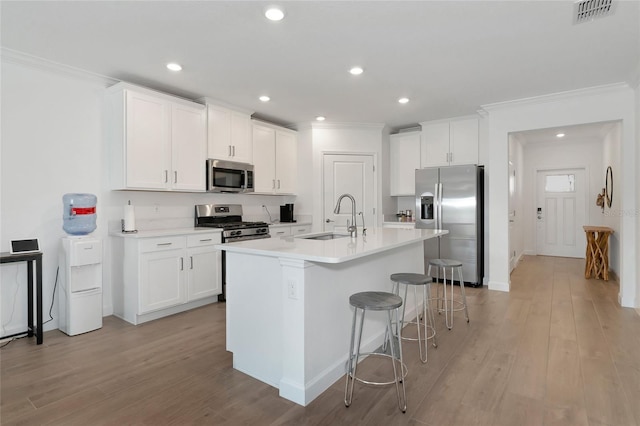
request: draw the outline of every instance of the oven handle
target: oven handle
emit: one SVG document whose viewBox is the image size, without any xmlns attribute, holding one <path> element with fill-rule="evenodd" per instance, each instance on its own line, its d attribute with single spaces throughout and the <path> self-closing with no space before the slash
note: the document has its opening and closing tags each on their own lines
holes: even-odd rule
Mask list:
<svg viewBox="0 0 640 426">
<path fill-rule="evenodd" d="M 251 240 L 260 239 L 271 238 L 271 234 L 262 234 L 260 235 L 245 236 L 237 237 L 225 238 L 225 239 L 224 243 L 237 242 Z"/>
</svg>

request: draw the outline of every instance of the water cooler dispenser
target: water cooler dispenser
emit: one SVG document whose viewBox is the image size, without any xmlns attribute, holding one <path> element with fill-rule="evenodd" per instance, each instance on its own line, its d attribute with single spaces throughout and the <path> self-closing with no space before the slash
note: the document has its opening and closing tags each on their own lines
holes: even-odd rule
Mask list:
<svg viewBox="0 0 640 426">
<path fill-rule="evenodd" d="M 68 335 L 72 336 L 98 329 L 102 327 L 102 240 L 89 236 L 69 236 L 62 239 L 62 247 L 59 258 L 59 329 Z"/>
</svg>

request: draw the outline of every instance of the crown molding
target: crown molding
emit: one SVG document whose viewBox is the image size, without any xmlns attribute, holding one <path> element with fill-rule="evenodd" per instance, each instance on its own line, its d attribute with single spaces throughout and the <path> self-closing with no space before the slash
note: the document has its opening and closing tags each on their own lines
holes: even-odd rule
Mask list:
<svg viewBox="0 0 640 426">
<path fill-rule="evenodd" d="M 367 123 L 333 122 L 305 122 L 301 123 L 297 123 L 294 127 L 298 130 L 321 129 L 325 129 L 344 130 L 348 129 L 361 130 L 376 130 L 381 131 L 385 128 L 386 124 L 382 123 Z"/>
<path fill-rule="evenodd" d="M 26 66 L 36 69 L 54 73 L 62 76 L 91 82 L 99 84 L 106 88 L 120 82 L 120 80 L 87 71 L 82 69 L 59 63 L 18 51 L 2 47 L 0 49 L 0 57 L 3 62 Z"/>
<path fill-rule="evenodd" d="M 532 105 L 552 102 L 569 98 L 590 95 L 594 95 L 616 91 L 629 90 L 630 88 L 629 84 L 625 83 L 616 83 L 605 85 L 592 87 L 568 91 L 559 92 L 545 95 L 515 100 L 482 105 L 479 111 L 483 111 L 481 115 L 494 111 L 521 106 Z"/>
</svg>

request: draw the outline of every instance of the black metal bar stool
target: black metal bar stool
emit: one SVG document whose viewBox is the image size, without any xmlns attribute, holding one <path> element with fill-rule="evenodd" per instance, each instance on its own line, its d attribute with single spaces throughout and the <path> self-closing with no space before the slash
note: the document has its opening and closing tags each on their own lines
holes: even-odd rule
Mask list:
<svg viewBox="0 0 640 426">
<path fill-rule="evenodd" d="M 390 276 L 393 286 L 392 290 L 396 295 L 400 295 L 400 284 L 405 286 L 402 311 L 402 317 L 404 320 L 407 303 L 408 286 L 413 286 L 414 304 L 416 311 L 416 316 L 415 320 L 404 322 L 406 324 L 416 324 L 417 330 L 417 338 L 403 336 L 400 334 L 403 340 L 418 341 L 421 363 L 426 363 L 428 358 L 427 351 L 429 338 L 433 340 L 433 346 L 437 347 L 434 315 L 430 306 L 431 294 L 430 286 L 432 279 L 429 275 L 413 273 L 395 273 Z M 422 313 L 419 309 L 417 291 L 420 286 L 422 287 Z M 421 317 L 422 319 L 423 331 L 421 331 Z"/>
<path fill-rule="evenodd" d="M 469 322 L 469 318 L 467 306 L 462 268 L 462 262 L 450 259 L 430 259 L 427 274 L 439 281 L 440 279 L 440 271 L 442 271 L 444 288 L 444 298 L 440 298 L 440 291 L 438 286 L 437 296 L 436 299 L 438 303 L 438 312 L 445 311 L 445 322 L 448 329 L 452 329 L 453 325 L 453 317 L 454 311 L 464 310 L 466 321 Z M 454 299 L 453 287 L 454 281 L 454 270 L 458 270 L 458 275 L 461 293 L 461 300 Z M 449 302 L 451 306 L 448 306 L 447 293 L 447 269 L 451 270 L 449 283 L 451 290 L 451 294 Z M 436 268 L 436 278 L 431 274 L 431 270 L 432 266 Z M 444 302 L 442 307 L 441 302 Z M 454 303 L 456 307 L 454 309 Z"/>
<path fill-rule="evenodd" d="M 354 307 L 354 311 L 350 343 L 350 349 L 347 364 L 345 392 L 345 406 L 349 407 L 352 401 L 354 384 L 356 380 L 362 383 L 372 385 L 387 385 L 395 383 L 399 407 L 403 413 L 406 412 L 406 395 L 404 379 L 406 375 L 406 367 L 403 362 L 401 339 L 397 338 L 398 334 L 393 332 L 392 325 L 392 311 L 395 311 L 396 325 L 402 326 L 402 320 L 399 316 L 399 309 L 403 304 L 402 298 L 392 293 L 372 291 L 356 293 L 350 296 L 349 301 L 350 305 Z M 390 354 L 376 352 L 360 353 L 360 349 L 365 313 L 369 311 L 387 311 L 387 323 L 385 337 L 385 346 L 388 338 Z M 376 382 L 363 380 L 355 376 L 360 355 L 374 355 L 390 357 L 393 365 L 394 380 L 389 382 Z M 357 345 L 355 345 L 357 313 L 360 309 L 362 313 L 359 328 Z"/>
</svg>

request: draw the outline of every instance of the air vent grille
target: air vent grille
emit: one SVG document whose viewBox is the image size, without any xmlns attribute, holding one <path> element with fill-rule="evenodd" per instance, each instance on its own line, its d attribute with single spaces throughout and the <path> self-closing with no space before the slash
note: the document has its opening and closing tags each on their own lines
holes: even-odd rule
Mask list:
<svg viewBox="0 0 640 426">
<path fill-rule="evenodd" d="M 613 0 L 581 0 L 574 3 L 574 23 L 588 22 L 596 18 L 604 17 L 613 14 Z"/>
</svg>

